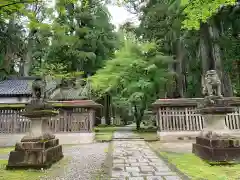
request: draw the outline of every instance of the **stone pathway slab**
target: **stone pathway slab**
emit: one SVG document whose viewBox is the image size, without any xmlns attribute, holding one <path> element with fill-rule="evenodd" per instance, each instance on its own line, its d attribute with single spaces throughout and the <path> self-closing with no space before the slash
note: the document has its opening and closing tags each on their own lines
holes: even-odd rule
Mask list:
<svg viewBox="0 0 240 180">
<path fill-rule="evenodd" d="M 144 141 L 133 141 L 123 140 L 119 141 L 114 139 L 113 144 L 113 166 L 112 171 L 111 180 L 181 180 L 179 176 L 175 172 L 171 171 L 164 161 L 159 158 L 149 147 Z M 131 132 L 115 132 L 114 136 L 121 138 L 121 137 L 128 138 L 132 137 L 133 133 Z"/>
<path fill-rule="evenodd" d="M 131 139 L 141 140 L 140 136 L 131 132 L 132 131 L 127 132 L 129 131 L 116 131 L 113 136 L 113 139 L 119 139 L 117 140 L 126 139 L 132 140 Z"/>
</svg>

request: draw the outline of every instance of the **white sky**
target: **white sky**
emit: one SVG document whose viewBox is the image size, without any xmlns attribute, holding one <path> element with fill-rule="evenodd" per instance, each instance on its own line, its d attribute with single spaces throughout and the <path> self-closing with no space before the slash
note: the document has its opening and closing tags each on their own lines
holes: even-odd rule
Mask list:
<svg viewBox="0 0 240 180">
<path fill-rule="evenodd" d="M 118 6 L 114 5 L 107 5 L 107 7 L 111 15 L 112 16 L 111 21 L 116 27 L 118 30 L 119 25 L 120 25 L 127 21 L 130 21 L 135 23 L 138 24 L 138 20 L 136 16 L 137 15 L 134 15 L 130 13 L 123 7 Z M 55 0 L 49 0 L 49 5 L 52 6 L 55 4 Z"/>
<path fill-rule="evenodd" d="M 107 5 L 109 11 L 112 17 L 111 21 L 116 27 L 116 28 L 120 27 L 118 26 L 124 23 L 124 22 L 129 21 L 138 23 L 137 17 L 134 15 L 130 13 L 123 7 L 116 6 L 112 5 Z"/>
</svg>

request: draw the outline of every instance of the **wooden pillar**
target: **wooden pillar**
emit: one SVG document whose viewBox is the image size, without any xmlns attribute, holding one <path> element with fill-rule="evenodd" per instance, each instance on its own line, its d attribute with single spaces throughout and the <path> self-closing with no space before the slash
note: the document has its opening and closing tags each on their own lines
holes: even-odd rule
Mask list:
<svg viewBox="0 0 240 180">
<path fill-rule="evenodd" d="M 92 132 L 93 130 L 94 125 L 95 121 L 95 110 L 93 109 L 89 109 L 89 113 L 88 111 L 89 115 L 89 131 Z"/>
</svg>

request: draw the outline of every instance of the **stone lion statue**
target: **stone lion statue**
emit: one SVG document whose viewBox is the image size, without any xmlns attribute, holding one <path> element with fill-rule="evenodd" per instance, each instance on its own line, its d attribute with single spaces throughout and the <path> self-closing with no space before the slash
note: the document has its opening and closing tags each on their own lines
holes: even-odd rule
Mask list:
<svg viewBox="0 0 240 180">
<path fill-rule="evenodd" d="M 221 82 L 217 73 L 216 70 L 208 70 L 205 75 L 206 76 L 202 77 L 202 84 L 203 88 L 202 93 L 205 95 L 210 96 L 214 96 L 214 95 L 216 96 L 223 97 L 221 93 Z"/>
<path fill-rule="evenodd" d="M 32 84 L 32 97 L 35 99 L 44 99 L 45 97 L 45 92 L 46 82 L 42 80 L 38 79 L 37 79 L 33 81 Z"/>
</svg>

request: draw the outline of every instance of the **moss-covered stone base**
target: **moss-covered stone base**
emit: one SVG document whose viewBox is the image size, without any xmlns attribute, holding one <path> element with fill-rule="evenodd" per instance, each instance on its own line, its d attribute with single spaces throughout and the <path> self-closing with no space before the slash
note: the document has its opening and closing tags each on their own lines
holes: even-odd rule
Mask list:
<svg viewBox="0 0 240 180">
<path fill-rule="evenodd" d="M 36 169 L 47 168 L 51 167 L 52 164 L 58 161 L 63 158 L 62 145 L 59 145 L 58 140 L 59 139 L 53 139 L 43 142 L 25 142 L 17 143 L 15 147 L 15 150 L 10 152 L 10 154 L 8 162 L 7 169 L 26 169 L 31 168 Z"/>
<path fill-rule="evenodd" d="M 240 161 L 240 146 L 239 141 L 238 139 L 224 138 L 214 139 L 208 138 L 198 137 L 196 138 L 196 142 L 197 143 L 193 144 L 192 151 L 194 154 L 204 160 L 210 164 L 214 165 L 219 164 L 226 164 L 239 163 Z"/>
</svg>

